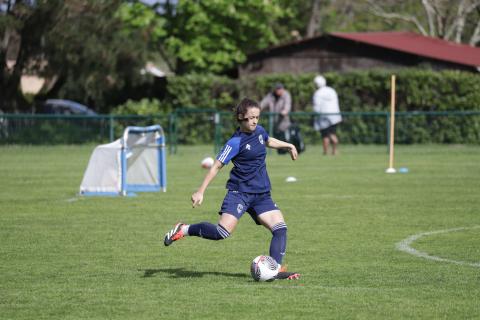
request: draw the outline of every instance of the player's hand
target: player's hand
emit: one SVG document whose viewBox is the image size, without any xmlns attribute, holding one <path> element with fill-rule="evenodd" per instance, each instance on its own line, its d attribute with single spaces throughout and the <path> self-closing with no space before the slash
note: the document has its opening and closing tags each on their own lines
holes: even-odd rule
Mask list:
<svg viewBox="0 0 480 320">
<path fill-rule="evenodd" d="M 191 197 L 192 205 L 193 208 L 202 204 L 203 200 L 203 193 L 196 191 L 198 192 L 193 193 Z"/>
<path fill-rule="evenodd" d="M 291 158 L 292 160 L 296 160 L 298 157 L 298 153 L 296 147 L 294 145 L 290 145 L 289 150 L 289 154 L 290 152 Z"/>
</svg>

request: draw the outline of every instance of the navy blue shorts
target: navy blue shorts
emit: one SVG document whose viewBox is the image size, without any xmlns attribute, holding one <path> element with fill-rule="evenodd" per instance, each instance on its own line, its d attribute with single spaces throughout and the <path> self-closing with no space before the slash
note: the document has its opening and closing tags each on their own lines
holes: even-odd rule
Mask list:
<svg viewBox="0 0 480 320">
<path fill-rule="evenodd" d="M 261 214 L 270 211 L 279 209 L 272 199 L 270 192 L 260 193 L 245 193 L 237 191 L 233 191 L 229 190 L 226 195 L 222 204 L 219 214 L 226 213 L 232 214 L 239 220 L 245 212 L 248 212 L 257 225 L 261 225 L 257 218 Z"/>
</svg>

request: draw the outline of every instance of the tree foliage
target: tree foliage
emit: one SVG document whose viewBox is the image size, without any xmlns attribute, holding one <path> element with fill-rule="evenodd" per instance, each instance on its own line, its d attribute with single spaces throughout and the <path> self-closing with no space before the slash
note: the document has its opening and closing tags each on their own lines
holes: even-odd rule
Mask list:
<svg viewBox="0 0 480 320">
<path fill-rule="evenodd" d="M 403 1 L 389 0 L 380 1 L 372 0 L 299 0 L 294 2 L 285 0 L 280 0 L 281 4 L 289 13 L 281 24 L 281 28 L 290 32 L 281 32 L 284 37 L 304 38 L 309 37 L 327 32 L 340 31 L 352 32 L 405 30 L 417 32 L 422 34 L 447 40 L 475 45 L 480 42 L 480 1 L 476 0 L 407 0 Z"/>
<path fill-rule="evenodd" d="M 380 4 L 376 1 L 368 0 L 369 7 L 370 12 L 388 21 L 402 21 L 407 23 L 417 31 L 424 35 L 432 36 L 459 43 L 468 43 L 471 45 L 475 45 L 480 42 L 480 1 L 476 0 L 418 0 L 402 1 L 401 5 L 396 1 L 384 1 Z M 411 10 L 401 10 L 403 6 L 407 6 Z"/>
<path fill-rule="evenodd" d="M 424 30 L 428 34 L 464 42 L 477 43 L 480 36 L 480 0 L 409 0 L 405 1 L 335 0 L 192 0 L 186 1 L 160 0 L 149 6 L 138 0 L 7 0 L 0 3 L 0 110 L 8 112 L 30 110 L 32 104 L 20 91 L 21 75 L 31 74 L 46 78 L 46 83 L 36 99 L 43 99 L 51 97 L 73 99 L 88 105 L 101 112 L 109 112 L 111 108 L 131 98 L 138 87 L 151 85 L 154 79 L 140 73 L 150 60 L 165 71 L 179 75 L 192 74 L 227 74 L 246 59 L 247 54 L 273 45 L 328 32 L 339 31 L 353 32 L 359 31 Z M 392 12 L 404 18 L 388 16 Z M 168 95 L 168 90 L 162 93 Z"/>
<path fill-rule="evenodd" d="M 272 29 L 273 24 L 285 14 L 276 1 L 268 1 L 246 0 L 242 1 L 220 0 L 206 0 L 202 1 L 179 1 L 175 16 L 171 19 L 169 27 L 169 34 L 166 40 L 169 51 L 177 57 L 177 72 L 182 73 L 194 70 L 198 72 L 211 72 L 218 73 L 235 67 L 235 65 L 244 61 L 246 57 L 246 53 L 265 48 L 277 42 L 277 38 Z"/>
<path fill-rule="evenodd" d="M 28 107 L 19 94 L 20 80 L 21 75 L 31 73 L 47 78 L 47 85 L 40 94 L 46 96 L 50 95 L 79 101 L 89 105 L 100 111 L 106 111 L 105 93 L 123 89 L 128 84 L 145 81 L 140 72 L 149 54 L 147 38 L 158 39 L 161 35 L 158 27 L 159 21 L 155 19 L 155 28 L 150 28 L 150 23 L 144 21 L 137 26 L 135 19 L 129 19 L 125 7 L 130 5 L 119 0 L 105 1 L 83 0 L 39 0 L 31 4 L 27 1 L 16 1 L 14 6 L 1 16 L 2 20 L 1 27 L 3 42 L 0 52 L 2 63 L 2 75 L 0 80 L 3 88 L 0 98 L 0 109 L 5 111 L 24 110 Z M 13 67 L 7 66 L 7 54 L 9 59 L 15 63 Z"/>
</svg>

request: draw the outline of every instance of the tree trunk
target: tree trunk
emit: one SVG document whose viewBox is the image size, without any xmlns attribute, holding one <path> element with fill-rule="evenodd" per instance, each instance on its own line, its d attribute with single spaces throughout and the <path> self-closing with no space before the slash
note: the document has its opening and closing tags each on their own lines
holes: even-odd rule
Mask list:
<svg viewBox="0 0 480 320">
<path fill-rule="evenodd" d="M 436 36 L 437 34 L 435 26 L 435 21 L 434 15 L 435 17 L 435 11 L 433 7 L 429 1 L 427 0 L 422 0 L 422 4 L 423 6 L 427 17 L 429 29 L 429 35 L 432 36 Z"/>
<path fill-rule="evenodd" d="M 470 39 L 469 43 L 471 46 L 475 46 L 476 44 L 480 42 L 480 21 L 478 21 L 475 29 Z"/>
<path fill-rule="evenodd" d="M 314 36 L 318 30 L 320 25 L 320 0 L 313 0 L 312 8 L 312 12 L 309 21 L 307 28 L 306 37 L 309 38 Z"/>
</svg>

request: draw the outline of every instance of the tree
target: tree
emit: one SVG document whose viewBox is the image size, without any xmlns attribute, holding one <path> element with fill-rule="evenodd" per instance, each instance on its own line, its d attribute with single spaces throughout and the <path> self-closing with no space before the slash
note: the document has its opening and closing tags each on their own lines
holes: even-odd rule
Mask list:
<svg viewBox="0 0 480 320">
<path fill-rule="evenodd" d="M 442 39 L 452 41 L 459 43 L 464 42 L 474 46 L 480 42 L 480 0 L 416 0 L 411 4 L 420 7 L 424 10 L 400 11 L 394 9 L 398 5 L 396 1 L 383 1 L 381 5 L 377 1 L 371 0 L 367 0 L 370 7 L 370 12 L 389 21 L 394 20 L 401 20 L 412 24 L 423 35 L 442 38 Z"/>
<path fill-rule="evenodd" d="M 283 0 L 279 0 L 280 5 L 286 14 L 278 20 L 274 27 L 277 37 L 283 41 L 299 40 L 299 39 L 312 37 L 321 34 L 331 32 L 346 32 L 392 30 L 401 29 L 406 29 L 400 23 L 382 20 L 368 12 L 367 4 L 365 0 L 356 1 L 346 0 L 299 0 L 295 1 Z"/>
<path fill-rule="evenodd" d="M 153 32 L 161 37 L 160 28 L 157 24 L 150 30 L 151 25 L 147 22 L 136 26 L 133 20 L 128 20 L 125 7 L 133 6 L 120 0 L 107 1 L 83 0 L 50 0 L 22 1 L 16 0 L 1 17 L 0 30 L 3 41 L 0 49 L 1 67 L 0 83 L 2 88 L 0 95 L 0 109 L 7 111 L 26 111 L 30 106 L 19 91 L 20 77 L 29 73 L 41 76 L 47 79 L 48 84 L 41 93 L 44 96 L 54 95 L 60 98 L 69 98 L 92 106 L 99 111 L 107 111 L 106 94 L 115 90 L 119 91 L 128 84 L 145 81 L 140 72 L 148 59 L 150 39 Z M 11 63 L 7 66 L 7 56 Z"/>
<path fill-rule="evenodd" d="M 246 53 L 262 49 L 278 42 L 278 39 L 272 29 L 276 21 L 285 14 L 276 1 L 238 0 L 205 0 L 201 1 L 180 1 L 172 18 L 167 26 L 168 35 L 165 40 L 165 44 L 169 53 L 177 58 L 176 73 L 203 72 L 223 73 L 237 64 L 245 61 Z"/>
<path fill-rule="evenodd" d="M 319 29 L 320 23 L 320 5 L 321 1 L 319 0 L 313 0 L 312 8 L 312 12 L 307 26 L 306 37 L 313 37 L 318 29 Z"/>
<path fill-rule="evenodd" d="M 328 32 L 350 32 L 406 30 L 416 31 L 422 34 L 451 41 L 467 43 L 477 46 L 480 41 L 480 0 L 407 0 L 403 1 L 389 0 L 380 1 L 374 0 L 361 0 L 357 1 L 345 0 L 299 0 L 294 2 L 286 0 L 279 0 L 282 8 L 289 12 L 284 18 L 280 19 L 274 28 L 279 39 L 289 39 L 289 33 L 295 32 L 297 39 L 308 37 Z"/>
<path fill-rule="evenodd" d="M 39 4 L 39 9 L 35 15 L 35 10 L 28 1 L 8 1 L 5 11 L 0 13 L 0 35 L 2 39 L 0 50 L 0 85 L 2 89 L 0 93 L 0 109 L 6 111 L 10 111 L 18 109 L 21 105 L 26 103 L 24 98 L 19 89 L 21 77 L 23 73 L 35 69 L 40 69 L 41 52 L 39 48 L 41 45 L 41 34 L 51 26 L 51 21 L 46 20 L 42 26 L 38 21 L 45 17 L 45 12 L 54 11 L 57 7 L 56 1 L 52 1 L 47 5 Z"/>
</svg>

